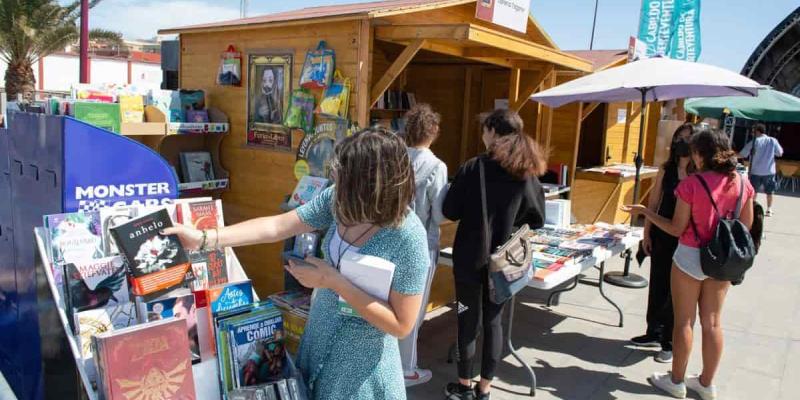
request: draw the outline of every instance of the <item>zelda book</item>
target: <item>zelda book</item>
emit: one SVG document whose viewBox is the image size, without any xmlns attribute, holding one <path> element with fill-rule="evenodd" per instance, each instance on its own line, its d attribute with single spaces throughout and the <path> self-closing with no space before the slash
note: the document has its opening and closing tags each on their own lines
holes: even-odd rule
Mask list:
<svg viewBox="0 0 800 400">
<path fill-rule="evenodd" d="M 76 212 L 72 213 L 47 215 L 43 217 L 44 226 L 48 234 L 50 255 L 53 265 L 82 260 L 103 258 L 104 254 L 99 214 L 96 210 L 91 212 Z"/>
<path fill-rule="evenodd" d="M 185 322 L 181 319 L 170 318 L 95 336 L 96 351 L 95 355 L 102 381 L 101 388 L 101 397 L 111 400 L 196 399 L 191 360 L 186 332 Z"/>
<path fill-rule="evenodd" d="M 79 312 L 74 315 L 74 324 L 76 328 L 76 333 L 77 343 L 81 353 L 81 358 L 90 381 L 93 385 L 96 384 L 97 372 L 93 359 L 92 337 L 99 334 L 113 331 L 135 325 L 136 321 L 136 315 L 133 303 L 127 301 L 127 303 Z"/>
<path fill-rule="evenodd" d="M 250 313 L 252 317 L 239 322 L 231 322 L 227 324 L 228 330 L 228 338 L 235 375 L 235 387 L 252 386 L 286 378 L 288 374 L 284 341 L 283 322 L 280 312 L 274 308 L 267 308 Z"/>
<path fill-rule="evenodd" d="M 182 285 L 188 277 L 192 277 L 190 261 L 176 235 L 164 236 L 158 232 L 173 226 L 169 213 L 165 208 L 157 211 L 119 225 L 110 229 L 111 233 L 120 251 L 127 261 L 128 270 L 131 277 L 133 293 L 140 296 L 146 296 L 156 294 Z"/>
<path fill-rule="evenodd" d="M 174 317 L 184 319 L 186 323 L 186 330 L 189 343 L 189 347 L 193 363 L 200 362 L 200 354 L 198 334 L 197 313 L 194 294 L 186 289 L 178 289 L 163 297 L 153 300 L 145 302 L 139 302 L 138 306 L 141 319 L 145 322 L 150 322 Z"/>
<path fill-rule="evenodd" d="M 116 305 L 128 303 L 130 299 L 127 281 L 127 276 L 124 263 L 121 257 L 115 256 L 94 260 L 87 260 L 64 264 L 64 297 L 66 312 L 69 317 L 73 312 L 78 312 L 105 307 L 111 305 Z"/>
</svg>

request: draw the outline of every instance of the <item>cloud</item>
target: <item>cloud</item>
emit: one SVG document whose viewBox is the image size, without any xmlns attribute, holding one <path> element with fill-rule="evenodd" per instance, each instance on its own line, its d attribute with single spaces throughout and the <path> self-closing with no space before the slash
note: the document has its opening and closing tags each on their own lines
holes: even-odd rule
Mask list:
<svg viewBox="0 0 800 400">
<path fill-rule="evenodd" d="M 233 0 L 209 2 L 198 0 L 179 0 L 175 1 L 157 0 L 108 0 L 102 2 L 90 11 L 90 28 L 101 28 L 121 32 L 125 38 L 134 39 L 143 39 L 155 37 L 159 29 L 168 28 L 234 19 L 239 18 L 239 0 Z"/>
</svg>

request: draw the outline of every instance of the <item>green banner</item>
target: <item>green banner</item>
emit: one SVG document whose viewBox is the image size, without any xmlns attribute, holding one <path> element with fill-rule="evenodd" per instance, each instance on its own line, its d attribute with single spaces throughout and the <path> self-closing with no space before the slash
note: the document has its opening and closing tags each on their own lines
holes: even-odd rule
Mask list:
<svg viewBox="0 0 800 400">
<path fill-rule="evenodd" d="M 647 44 L 647 57 L 662 56 L 689 61 L 696 61 L 699 57 L 701 49 L 700 20 L 701 0 L 643 0 L 642 5 L 638 38 Z"/>
</svg>

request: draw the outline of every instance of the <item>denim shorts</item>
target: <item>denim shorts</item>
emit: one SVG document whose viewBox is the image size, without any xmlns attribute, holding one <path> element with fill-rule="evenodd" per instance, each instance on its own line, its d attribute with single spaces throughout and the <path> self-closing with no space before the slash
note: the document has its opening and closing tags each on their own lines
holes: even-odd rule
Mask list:
<svg viewBox="0 0 800 400">
<path fill-rule="evenodd" d="M 777 185 L 776 177 L 773 173 L 772 175 L 749 175 L 749 179 L 752 185 L 756 192 L 761 193 L 772 194 L 776 191 Z"/>
<path fill-rule="evenodd" d="M 690 247 L 683 244 L 679 244 L 673 256 L 673 261 L 680 270 L 696 280 L 702 281 L 710 278 L 702 271 L 700 254 L 700 250 L 697 248 Z"/>
</svg>

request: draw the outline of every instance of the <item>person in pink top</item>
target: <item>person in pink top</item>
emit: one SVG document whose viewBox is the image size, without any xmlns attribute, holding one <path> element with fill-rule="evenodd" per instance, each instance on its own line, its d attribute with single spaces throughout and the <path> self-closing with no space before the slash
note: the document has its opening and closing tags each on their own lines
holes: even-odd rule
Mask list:
<svg viewBox="0 0 800 400">
<path fill-rule="evenodd" d="M 641 214 L 668 234 L 679 237 L 678 247 L 674 254 L 671 275 L 672 298 L 675 317 L 673 335 L 673 360 L 671 373 L 654 373 L 649 379 L 651 384 L 677 398 L 686 398 L 687 387 L 698 393 L 703 400 L 716 399 L 716 388 L 712 383 L 721 359 L 723 347 L 723 335 L 721 325 L 721 314 L 722 306 L 731 282 L 712 279 L 703 273 L 699 249 L 709 243 L 720 217 L 731 218 L 735 212 L 741 187 L 745 184 L 739 220 L 749 229 L 752 225 L 754 189 L 748 180 L 736 173 L 737 155 L 730 147 L 728 138 L 719 131 L 705 130 L 693 136 L 690 141 L 691 156 L 698 172 L 682 181 L 675 190 L 677 201 L 675 213 L 671 220 L 663 217 L 641 205 L 624 205 L 621 210 L 634 214 Z M 698 313 L 698 305 L 702 332 L 703 369 L 700 375 L 685 376 L 692 345 L 694 324 Z M 717 213 L 702 182 L 706 183 L 717 206 Z"/>
</svg>

